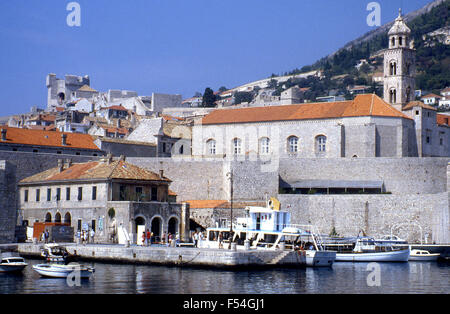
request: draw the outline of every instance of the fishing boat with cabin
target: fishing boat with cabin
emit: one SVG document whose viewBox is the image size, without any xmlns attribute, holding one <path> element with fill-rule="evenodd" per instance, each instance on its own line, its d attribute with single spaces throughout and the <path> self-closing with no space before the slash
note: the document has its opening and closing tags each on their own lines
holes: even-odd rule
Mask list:
<svg viewBox="0 0 450 314">
<path fill-rule="evenodd" d="M 200 247 L 214 249 L 222 249 L 228 246 L 234 246 L 236 250 L 273 250 L 296 251 L 302 258 L 306 266 L 331 266 L 335 260 L 337 252 L 324 250 L 321 245 L 320 235 L 316 227 L 311 225 L 298 225 L 290 223 L 291 215 L 289 212 L 281 210 L 281 204 L 277 199 L 272 197 L 266 203 L 266 207 L 248 206 L 245 209 L 246 217 L 237 218 L 235 223 L 231 224 L 230 221 L 223 220 L 215 226 L 206 230 L 207 234 L 205 240 L 201 241 Z"/>
</svg>

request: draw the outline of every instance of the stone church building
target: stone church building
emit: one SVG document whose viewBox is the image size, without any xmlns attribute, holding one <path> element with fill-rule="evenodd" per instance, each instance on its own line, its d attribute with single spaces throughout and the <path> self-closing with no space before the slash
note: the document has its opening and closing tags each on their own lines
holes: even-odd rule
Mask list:
<svg viewBox="0 0 450 314">
<path fill-rule="evenodd" d="M 324 103 L 306 103 L 291 105 L 216 110 L 207 115 L 193 127 L 192 152 L 194 156 L 217 157 L 271 159 L 275 157 L 293 157 L 304 158 L 321 157 L 325 158 L 352 157 L 450 157 L 450 128 L 447 120 L 436 112 L 434 108 L 419 102 L 414 102 L 415 80 L 415 53 L 410 40 L 411 31 L 405 23 L 400 13 L 389 33 L 389 47 L 384 54 L 384 100 L 374 94 L 357 95 L 353 100 Z"/>
</svg>

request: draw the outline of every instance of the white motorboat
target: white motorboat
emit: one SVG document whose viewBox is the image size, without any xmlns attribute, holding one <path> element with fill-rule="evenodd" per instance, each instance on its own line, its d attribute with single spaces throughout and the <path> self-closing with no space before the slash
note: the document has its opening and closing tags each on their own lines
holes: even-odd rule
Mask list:
<svg viewBox="0 0 450 314">
<path fill-rule="evenodd" d="M 199 247 L 205 248 L 218 249 L 223 248 L 231 243 L 235 244 L 237 250 L 280 250 L 291 251 L 298 250 L 299 264 L 310 266 L 331 266 L 335 260 L 336 256 L 336 251 L 326 251 L 320 246 L 319 233 L 313 231 L 317 229 L 311 225 L 294 225 L 290 224 L 290 212 L 280 210 L 280 203 L 273 197 L 267 202 L 266 207 L 258 207 L 250 206 L 246 207 L 246 217 L 238 218 L 236 223 L 231 227 L 229 222 L 223 221 L 220 226 L 218 222 L 216 227 L 208 228 L 206 238 L 199 243 Z"/>
<path fill-rule="evenodd" d="M 407 262 L 410 255 L 410 247 L 402 248 L 394 248 L 390 242 L 388 243 L 368 237 L 357 238 L 355 245 L 352 251 L 348 252 L 336 252 L 336 261 L 341 262 Z"/>
<path fill-rule="evenodd" d="M 88 278 L 95 272 L 94 268 L 81 265 L 75 263 L 67 264 L 69 265 L 59 264 L 50 263 L 48 264 L 41 264 L 33 265 L 33 269 L 42 276 L 45 277 L 62 278 L 66 278 L 72 273 L 80 278 Z"/>
<path fill-rule="evenodd" d="M 430 253 L 429 251 L 416 249 L 412 249 L 411 252 L 409 259 L 411 261 L 435 261 L 439 258 L 440 254 L 441 253 Z"/>
<path fill-rule="evenodd" d="M 41 250 L 41 256 L 45 258 L 47 262 L 52 263 L 68 263 L 74 261 L 74 257 L 68 253 L 67 249 L 63 246 L 56 243 L 48 243 L 50 244 L 45 244 L 43 248 Z"/>
<path fill-rule="evenodd" d="M 1 254 L 0 270 L 1 273 L 5 273 L 20 272 L 28 265 L 23 258 L 14 254 L 7 252 L 5 252 Z"/>
</svg>

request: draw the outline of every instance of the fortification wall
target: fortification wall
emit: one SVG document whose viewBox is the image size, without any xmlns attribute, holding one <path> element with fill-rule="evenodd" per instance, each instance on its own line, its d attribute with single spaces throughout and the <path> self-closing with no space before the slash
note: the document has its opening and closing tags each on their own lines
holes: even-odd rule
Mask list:
<svg viewBox="0 0 450 314">
<path fill-rule="evenodd" d="M 448 214 L 449 210 L 448 193 L 437 193 L 439 194 L 415 195 L 277 195 L 284 209 L 291 212 L 292 222 L 300 224 L 312 224 L 318 226 L 320 231 L 325 234 L 329 234 L 334 229 L 340 236 L 356 236 L 361 229 L 369 235 L 376 237 L 393 233 L 410 241 L 418 241 L 422 238 L 429 243 L 450 243 Z"/>
<path fill-rule="evenodd" d="M 0 160 L 0 243 L 10 243 L 14 241 L 15 225 L 16 210 L 15 203 L 15 169 L 14 165 L 4 160 Z"/>
</svg>

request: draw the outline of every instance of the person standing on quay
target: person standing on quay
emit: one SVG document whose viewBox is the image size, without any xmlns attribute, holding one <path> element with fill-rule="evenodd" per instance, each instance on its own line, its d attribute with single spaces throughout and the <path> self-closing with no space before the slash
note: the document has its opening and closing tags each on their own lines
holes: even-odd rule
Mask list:
<svg viewBox="0 0 450 314">
<path fill-rule="evenodd" d="M 150 233 L 149 229 L 147 229 L 146 238 L 147 242 L 146 243 L 147 246 L 150 246 L 151 244 L 151 231 Z"/>
<path fill-rule="evenodd" d="M 198 234 L 196 230 L 193 235 L 194 241 L 194 247 L 198 248 L 196 247 L 198 247 Z"/>
</svg>

